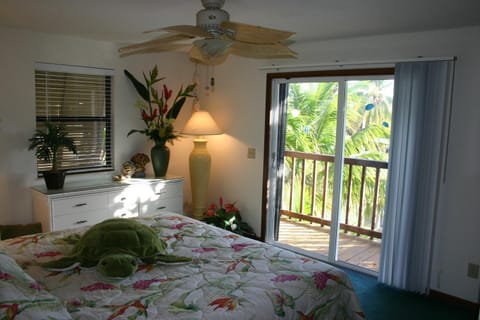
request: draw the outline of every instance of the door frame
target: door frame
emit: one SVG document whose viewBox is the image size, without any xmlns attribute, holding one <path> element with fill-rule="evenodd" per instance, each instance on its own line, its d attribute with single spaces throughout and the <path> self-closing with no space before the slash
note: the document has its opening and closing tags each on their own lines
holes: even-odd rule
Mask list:
<svg viewBox="0 0 480 320">
<path fill-rule="evenodd" d="M 269 211 L 269 199 L 278 196 L 278 190 L 273 189 L 269 182 L 281 168 L 277 168 L 280 164 L 271 161 L 276 158 L 276 150 L 272 150 L 277 144 L 272 142 L 272 138 L 276 141 L 278 141 L 272 134 L 272 127 L 278 124 L 274 123 L 278 118 L 278 110 L 275 110 L 275 105 L 278 101 L 279 91 L 273 92 L 276 83 L 288 83 L 288 79 L 295 78 L 295 81 L 307 78 L 321 77 L 328 81 L 328 78 L 374 76 L 392 76 L 394 73 L 394 68 L 377 68 L 373 69 L 329 70 L 315 71 L 293 72 L 287 72 L 271 73 L 267 74 L 266 93 L 264 154 L 263 173 L 262 204 L 262 216 L 261 239 L 266 242 L 275 243 L 274 230 L 275 217 Z M 343 126 L 337 126 L 337 134 L 341 139 L 341 144 L 337 138 L 336 147 L 337 154 L 340 148 L 341 157 L 336 157 L 335 167 L 338 168 L 338 162 L 343 160 L 343 132 L 339 132 Z M 328 259 L 337 259 L 337 245 L 331 241 L 337 241 L 337 237 L 330 237 L 330 245 Z M 341 194 L 342 170 L 335 169 L 337 185 L 333 187 L 341 190 L 335 190 Z M 335 229 L 331 232 L 338 233 L 338 223 L 339 215 L 337 215 L 336 221 L 332 221 L 332 225 Z M 344 109 L 338 111 L 344 115 L 336 117 L 345 122 Z M 341 196 L 336 200 L 335 206 L 341 206 Z M 345 94 L 345 90 L 339 90 L 339 95 Z M 333 263 L 338 261 L 328 261 Z"/>
</svg>

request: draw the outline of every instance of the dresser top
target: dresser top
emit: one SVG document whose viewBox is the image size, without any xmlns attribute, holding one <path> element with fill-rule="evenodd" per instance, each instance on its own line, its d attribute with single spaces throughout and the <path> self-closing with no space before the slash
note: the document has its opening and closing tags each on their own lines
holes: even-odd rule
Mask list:
<svg viewBox="0 0 480 320">
<path fill-rule="evenodd" d="M 169 182 L 182 181 L 183 179 L 182 177 L 174 176 L 169 176 L 162 178 L 132 178 L 121 181 L 115 181 L 112 179 L 92 179 L 77 181 L 66 181 L 63 188 L 59 189 L 53 189 L 51 190 L 46 188 L 45 184 L 30 187 L 36 191 L 46 195 L 57 195 L 89 190 L 90 191 L 105 189 L 124 188 L 129 185 L 146 184 L 150 184 L 162 182 L 169 183 Z"/>
</svg>

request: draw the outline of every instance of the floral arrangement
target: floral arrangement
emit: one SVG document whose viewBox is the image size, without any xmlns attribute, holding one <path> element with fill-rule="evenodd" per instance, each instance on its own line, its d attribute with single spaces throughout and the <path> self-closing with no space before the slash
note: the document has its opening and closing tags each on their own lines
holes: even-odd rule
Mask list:
<svg viewBox="0 0 480 320">
<path fill-rule="evenodd" d="M 208 209 L 204 214 L 202 221 L 215 226 L 231 231 L 235 233 L 253 238 L 257 238 L 253 230 L 246 222 L 242 221 L 242 219 L 238 208 L 235 207 L 235 203 L 223 203 L 223 199 L 221 196 L 219 199 L 219 206 L 213 203 L 212 203 Z"/>
<path fill-rule="evenodd" d="M 135 132 L 144 134 L 156 142 L 154 143 L 164 145 L 168 142 L 173 144 L 173 140 L 178 139 L 178 134 L 174 131 L 173 124 L 185 102 L 187 97 L 192 97 L 191 94 L 195 88 L 196 84 L 190 84 L 184 89 L 182 86 L 173 100 L 171 102 L 172 92 L 164 83 L 160 94 L 155 85 L 166 78 L 158 76 L 158 69 L 156 65 L 147 75 L 143 74 L 145 85 L 137 80 L 131 73 L 126 70 L 123 71 L 127 77 L 132 83 L 136 90 L 143 100 L 139 100 L 136 105 L 140 110 L 142 119 L 145 124 L 146 128 L 141 130 L 136 129 L 130 130 L 127 136 Z"/>
</svg>

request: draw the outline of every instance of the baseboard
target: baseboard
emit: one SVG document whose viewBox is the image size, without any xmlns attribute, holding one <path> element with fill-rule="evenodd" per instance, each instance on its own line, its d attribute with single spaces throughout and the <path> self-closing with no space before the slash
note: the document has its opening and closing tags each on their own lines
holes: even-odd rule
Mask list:
<svg viewBox="0 0 480 320">
<path fill-rule="evenodd" d="M 430 290 L 429 297 L 447 302 L 473 310 L 477 313 L 479 313 L 480 308 L 480 304 L 476 303 L 466 300 L 438 291 L 434 290 Z"/>
</svg>

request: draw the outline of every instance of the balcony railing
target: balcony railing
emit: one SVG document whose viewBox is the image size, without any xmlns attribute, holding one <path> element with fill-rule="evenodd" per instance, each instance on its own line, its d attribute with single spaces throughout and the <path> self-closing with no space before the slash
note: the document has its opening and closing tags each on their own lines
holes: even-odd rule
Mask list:
<svg viewBox="0 0 480 320">
<path fill-rule="evenodd" d="M 285 151 L 285 165 L 282 206 L 281 214 L 289 217 L 307 221 L 325 226 L 331 226 L 331 208 L 333 184 L 333 170 L 334 156 L 290 151 Z M 385 192 L 388 166 L 388 162 L 351 158 L 344 158 L 344 166 L 342 200 L 342 212 L 340 216 L 340 229 L 360 236 L 381 239 L 385 200 Z"/>
</svg>

